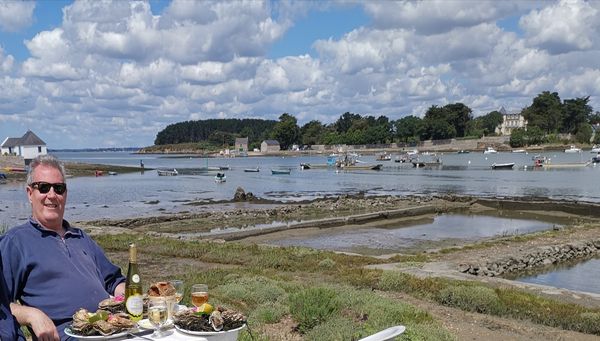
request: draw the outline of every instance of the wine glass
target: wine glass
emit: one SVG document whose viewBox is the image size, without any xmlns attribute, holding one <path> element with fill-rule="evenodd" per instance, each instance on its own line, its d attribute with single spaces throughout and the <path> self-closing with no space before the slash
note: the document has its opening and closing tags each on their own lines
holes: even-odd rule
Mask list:
<svg viewBox="0 0 600 341">
<path fill-rule="evenodd" d="M 203 304 L 208 302 L 209 295 L 208 294 L 208 286 L 205 284 L 194 284 L 191 288 L 191 300 L 193 305 L 197 307 L 201 306 Z"/>
<path fill-rule="evenodd" d="M 167 304 L 165 299 L 161 297 L 154 297 L 149 300 L 148 305 L 148 319 L 152 325 L 156 328 L 151 337 L 163 337 L 162 327 L 166 324 L 168 313 L 167 308 Z"/>
<path fill-rule="evenodd" d="M 170 280 L 171 283 L 175 289 L 176 293 L 175 294 L 177 304 L 179 304 L 183 297 L 184 291 L 184 282 L 181 280 Z"/>
</svg>

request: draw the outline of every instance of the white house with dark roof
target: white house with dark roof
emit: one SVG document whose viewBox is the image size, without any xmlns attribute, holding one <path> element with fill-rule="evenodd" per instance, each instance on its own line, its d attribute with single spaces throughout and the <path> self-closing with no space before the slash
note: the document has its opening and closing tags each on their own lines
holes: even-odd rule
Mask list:
<svg viewBox="0 0 600 341">
<path fill-rule="evenodd" d="M 501 107 L 499 110 L 503 117 L 503 121 L 496 129 L 496 133 L 500 135 L 511 135 L 512 131 L 517 128 L 527 128 L 527 122 L 521 114 L 520 112 L 508 113 L 504 107 Z"/>
<path fill-rule="evenodd" d="M 5 155 L 15 155 L 23 157 L 26 161 L 34 158 L 40 155 L 47 155 L 47 150 L 46 143 L 30 130 L 28 130 L 21 138 L 7 137 L 0 146 L 0 154 Z"/>
</svg>

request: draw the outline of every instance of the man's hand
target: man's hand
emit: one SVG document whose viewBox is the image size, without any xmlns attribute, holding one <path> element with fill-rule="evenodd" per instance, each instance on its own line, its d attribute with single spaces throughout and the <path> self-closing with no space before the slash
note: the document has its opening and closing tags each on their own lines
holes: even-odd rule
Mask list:
<svg viewBox="0 0 600 341">
<path fill-rule="evenodd" d="M 20 304 L 11 303 L 10 307 L 12 313 L 17 319 L 20 324 L 30 326 L 39 341 L 58 341 L 60 340 L 58 332 L 53 322 L 47 315 L 40 310 L 36 308 L 19 305 Z"/>
<path fill-rule="evenodd" d="M 123 282 L 118 285 L 117 286 L 114 291 L 113 296 L 119 296 L 123 295 L 124 297 L 125 291 L 125 282 Z"/>
</svg>

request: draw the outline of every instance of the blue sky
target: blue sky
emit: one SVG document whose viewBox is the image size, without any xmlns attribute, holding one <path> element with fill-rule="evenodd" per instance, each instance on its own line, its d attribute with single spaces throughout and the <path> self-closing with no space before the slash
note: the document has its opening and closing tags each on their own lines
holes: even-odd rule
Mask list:
<svg viewBox="0 0 600 341">
<path fill-rule="evenodd" d="M 394 120 L 409 115 L 423 116 L 429 106 L 461 102 L 469 106 L 476 117 L 502 107 L 515 112 L 529 105 L 541 91 L 557 91 L 562 99 L 589 96 L 593 110 L 599 110 L 600 76 L 600 3 L 581 0 L 533 1 L 450 0 L 408 1 L 377 0 L 367 1 L 154 1 L 10 1 L 0 1 L 0 138 L 20 136 L 30 128 L 53 148 L 151 146 L 157 133 L 171 123 L 210 118 L 254 118 L 277 119 L 284 111 L 295 116 L 301 126 L 312 119 L 331 124 L 347 111 L 365 115 L 385 115 Z"/>
</svg>

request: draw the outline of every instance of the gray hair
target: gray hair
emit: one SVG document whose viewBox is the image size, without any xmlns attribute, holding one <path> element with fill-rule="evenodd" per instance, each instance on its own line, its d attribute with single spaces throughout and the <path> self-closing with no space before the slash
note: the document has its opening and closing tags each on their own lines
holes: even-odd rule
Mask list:
<svg viewBox="0 0 600 341">
<path fill-rule="evenodd" d="M 38 166 L 43 165 L 51 167 L 59 170 L 64 181 L 66 177 L 65 169 L 63 163 L 55 157 L 51 155 L 39 155 L 31 161 L 29 165 L 29 169 L 26 181 L 27 181 L 27 185 L 31 185 L 33 182 L 34 174 L 35 170 Z"/>
</svg>

